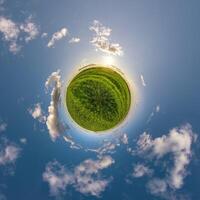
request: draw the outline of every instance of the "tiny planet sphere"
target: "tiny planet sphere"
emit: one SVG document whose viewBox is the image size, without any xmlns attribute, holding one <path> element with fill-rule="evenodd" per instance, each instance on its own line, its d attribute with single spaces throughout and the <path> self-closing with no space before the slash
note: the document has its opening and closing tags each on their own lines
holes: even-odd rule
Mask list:
<svg viewBox="0 0 200 200">
<path fill-rule="evenodd" d="M 99 132 L 108 130 L 113 128 L 123 122 L 127 115 L 129 111 L 131 102 L 131 96 L 129 87 L 126 81 L 117 71 L 110 67 L 105 66 L 101 65 L 93 64 L 85 67 L 72 79 L 67 87 L 66 94 L 66 106 L 71 117 L 79 126 L 85 129 L 95 132 Z"/>
</svg>

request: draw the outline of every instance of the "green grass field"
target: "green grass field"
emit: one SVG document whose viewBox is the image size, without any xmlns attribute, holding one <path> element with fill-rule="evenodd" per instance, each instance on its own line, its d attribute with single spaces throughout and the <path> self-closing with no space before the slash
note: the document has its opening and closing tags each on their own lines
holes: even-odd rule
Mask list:
<svg viewBox="0 0 200 200">
<path fill-rule="evenodd" d="M 130 91 L 128 86 L 126 82 L 122 76 L 118 73 L 112 69 L 107 67 L 96 65 L 92 65 L 92 67 L 84 69 L 77 74 L 68 85 L 66 95 L 66 103 L 69 113 L 74 121 L 82 127 L 88 130 L 94 131 L 96 132 L 100 131 L 104 131 L 112 128 L 122 122 L 128 113 L 130 107 L 131 99 Z"/>
</svg>

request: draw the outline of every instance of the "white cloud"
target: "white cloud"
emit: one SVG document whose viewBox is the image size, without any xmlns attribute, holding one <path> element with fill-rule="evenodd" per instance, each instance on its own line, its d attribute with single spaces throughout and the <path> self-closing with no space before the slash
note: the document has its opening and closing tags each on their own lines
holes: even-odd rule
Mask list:
<svg viewBox="0 0 200 200">
<path fill-rule="evenodd" d="M 28 109 L 29 113 L 31 114 L 34 119 L 38 119 L 40 121 L 38 122 L 45 123 L 46 121 L 46 116 L 45 116 L 43 111 L 42 110 L 40 103 L 36 103 L 38 104 L 35 104 L 34 108 L 32 108 Z"/>
<path fill-rule="evenodd" d="M 95 161 L 90 159 L 86 160 L 78 166 L 75 169 L 74 175 L 76 180 L 75 187 L 78 191 L 84 194 L 90 194 L 94 196 L 99 196 L 101 192 L 103 192 L 109 183 L 110 181 L 110 179 L 104 179 L 100 177 L 99 171 L 108 167 L 114 163 L 114 160 L 109 156 L 105 156 L 100 159 Z M 94 176 L 95 174 L 96 176 L 96 177 Z"/>
<path fill-rule="evenodd" d="M 153 108 L 153 110 L 149 116 L 147 120 L 147 123 L 149 123 L 155 115 L 155 114 L 160 112 L 160 105 L 155 105 L 157 106 Z"/>
<path fill-rule="evenodd" d="M 50 189 L 50 194 L 53 196 L 59 196 L 64 193 L 65 193 L 65 190 L 68 185 L 73 183 L 74 181 L 74 179 L 72 175 L 67 171 L 66 170 L 64 166 L 62 166 L 59 162 L 55 161 L 47 164 L 45 171 L 43 174 L 43 180 L 47 182 L 48 182 Z"/>
<path fill-rule="evenodd" d="M 109 142 L 106 142 L 100 147 L 96 149 L 87 149 L 88 151 L 92 151 L 98 153 L 99 155 L 103 155 L 111 153 L 114 153 L 115 151 L 115 149 L 117 145 L 116 143 L 108 141 Z"/>
<path fill-rule="evenodd" d="M 53 47 L 56 41 L 60 40 L 64 37 L 67 36 L 68 32 L 68 29 L 66 28 L 62 28 L 62 29 L 58 31 L 53 34 L 51 39 L 50 40 L 47 45 L 47 47 Z"/>
<path fill-rule="evenodd" d="M 65 193 L 68 185 L 72 185 L 78 191 L 83 194 L 89 194 L 94 196 L 98 196 L 103 192 L 110 181 L 112 179 L 103 179 L 101 176 L 100 171 L 108 167 L 115 162 L 114 161 L 110 156 L 105 156 L 98 160 L 93 160 L 89 159 L 82 162 L 82 163 L 75 167 L 73 173 L 68 171 L 65 167 L 56 161 L 48 163 L 46 167 L 45 171 L 43 174 L 43 180 L 49 183 L 50 191 L 51 195 L 58 197 L 59 196 Z"/>
<path fill-rule="evenodd" d="M 158 194 L 166 192 L 167 188 L 167 184 L 166 181 L 158 178 L 153 178 L 155 179 L 150 180 L 147 185 L 148 190 L 149 188 L 150 193 L 155 194 L 153 195 L 158 195 Z"/>
<path fill-rule="evenodd" d="M 140 177 L 144 176 L 145 175 L 151 175 L 152 174 L 152 170 L 148 167 L 142 164 L 136 164 L 134 167 L 133 174 L 132 175 L 137 178 Z"/>
<path fill-rule="evenodd" d="M 25 33 L 28 34 L 25 37 L 25 41 L 28 42 L 34 39 L 38 36 L 39 32 L 37 25 L 32 21 L 32 17 L 30 17 L 25 21 L 26 22 L 20 25 L 20 29 Z"/>
<path fill-rule="evenodd" d="M 28 18 L 25 22 L 20 24 L 13 21 L 3 16 L 0 16 L 0 31 L 3 35 L 3 40 L 9 43 L 9 51 L 13 53 L 14 54 L 18 53 L 21 49 L 21 45 L 19 43 L 18 45 L 19 39 L 19 37 L 26 41 L 26 42 L 30 42 L 28 41 L 35 39 L 38 34 L 39 33 L 38 28 L 34 22 L 33 22 L 31 17 Z M 22 33 L 25 33 L 25 35 L 22 35 Z"/>
<path fill-rule="evenodd" d="M 3 148 L 1 148 L 0 155 L 0 167 L 1 165 L 14 164 L 17 159 L 19 156 L 21 149 L 17 146 L 14 144 L 5 144 L 7 145 L 3 145 L 2 144 Z"/>
<path fill-rule="evenodd" d="M 20 32 L 19 28 L 16 23 L 13 22 L 13 21 L 2 16 L 0 16 L 0 31 L 3 35 L 3 39 L 8 42 L 9 42 L 9 50 L 14 53 L 18 53 L 16 52 L 20 49 L 16 47 L 18 46 L 17 45 L 16 42 L 20 33 Z"/>
<path fill-rule="evenodd" d="M 159 112 L 160 110 L 160 105 L 157 105 L 156 108 L 156 112 Z"/>
<path fill-rule="evenodd" d="M 128 144 L 128 137 L 126 133 L 124 133 L 121 138 L 122 143 L 124 144 Z"/>
<path fill-rule="evenodd" d="M 70 144 L 70 148 L 75 149 L 81 149 L 82 147 L 80 145 L 76 144 L 72 138 L 73 137 L 67 136 L 63 136 L 63 138 L 65 142 Z"/>
<path fill-rule="evenodd" d="M 27 139 L 25 138 L 20 138 L 20 142 L 23 144 L 26 144 L 27 143 Z"/>
<path fill-rule="evenodd" d="M 23 47 L 15 42 L 11 42 L 9 46 L 9 51 L 13 53 L 13 54 L 17 54 L 21 49 Z"/>
<path fill-rule="evenodd" d="M 146 83 L 144 79 L 143 75 L 140 75 L 140 78 L 143 86 L 146 87 Z"/>
<path fill-rule="evenodd" d="M 116 152 L 116 148 L 117 148 L 122 144 L 126 145 L 127 149 L 128 152 L 129 150 L 129 153 L 132 153 L 133 150 L 130 148 L 128 148 L 129 138 L 128 140 L 128 136 L 126 133 L 118 135 L 120 137 L 117 137 L 113 139 L 113 138 L 110 140 L 105 139 L 101 145 L 100 147 L 92 149 L 90 148 L 85 149 L 85 151 L 88 151 L 97 153 L 99 157 L 100 157 L 106 154 L 114 154 Z"/>
<path fill-rule="evenodd" d="M 4 132 L 6 130 L 7 126 L 8 125 L 4 122 L 0 122 L 0 132 Z"/>
<path fill-rule="evenodd" d="M 163 158 L 166 154 L 168 154 L 172 155 L 173 159 L 173 165 L 172 167 L 166 166 L 166 177 L 161 180 L 166 182 L 164 183 L 172 189 L 177 189 L 181 188 L 184 182 L 184 179 L 187 174 L 187 169 L 186 171 L 187 166 L 190 162 L 190 159 L 192 155 L 192 151 L 191 147 L 196 138 L 196 134 L 193 133 L 190 125 L 188 124 L 187 124 L 179 128 L 174 128 L 170 131 L 168 135 L 164 135 L 160 137 L 153 139 L 152 139 L 150 135 L 146 133 L 143 133 L 137 143 L 138 147 L 138 152 L 144 157 L 147 159 L 152 159 L 154 158 L 159 159 Z M 162 191 L 166 188 L 163 183 Z"/>
<path fill-rule="evenodd" d="M 61 101 L 61 90 L 62 86 L 60 73 L 59 69 L 57 72 L 53 72 L 48 78 L 45 84 L 46 88 L 49 88 L 52 84 L 53 86 L 53 88 L 51 94 L 51 100 L 50 104 L 48 108 L 48 113 L 46 124 L 50 135 L 52 140 L 55 141 L 56 138 L 60 136 L 61 132 L 62 133 L 69 128 L 68 127 L 67 125 L 62 123 L 59 118 L 59 111 L 58 111 Z"/>
<path fill-rule="evenodd" d="M 70 39 L 69 42 L 70 43 L 79 43 L 80 42 L 80 38 L 76 37 L 74 37 Z"/>
<path fill-rule="evenodd" d="M 123 51 L 121 46 L 117 43 L 111 43 L 109 39 L 109 37 L 111 33 L 112 30 L 109 28 L 102 25 L 99 21 L 95 20 L 94 19 L 92 26 L 89 27 L 89 29 L 95 33 L 95 34 L 90 42 L 96 49 L 108 54 L 117 55 L 121 56 L 122 54 L 123 56 Z"/>
<path fill-rule="evenodd" d="M 44 38 L 48 36 L 48 33 L 44 32 L 45 33 L 42 33 L 41 37 Z"/>
</svg>

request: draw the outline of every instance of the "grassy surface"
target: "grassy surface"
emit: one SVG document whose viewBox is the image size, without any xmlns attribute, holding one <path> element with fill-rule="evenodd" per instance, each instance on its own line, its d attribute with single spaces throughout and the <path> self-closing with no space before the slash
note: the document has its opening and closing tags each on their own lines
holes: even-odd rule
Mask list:
<svg viewBox="0 0 200 200">
<path fill-rule="evenodd" d="M 131 98 L 129 88 L 126 82 L 119 73 L 110 68 L 103 67 L 103 66 L 94 65 L 90 68 L 84 69 L 78 74 L 74 77 L 70 83 L 67 88 L 66 97 L 66 104 L 69 112 L 74 121 L 82 127 L 89 130 L 94 131 L 102 131 L 110 129 L 114 127 L 121 122 L 126 116 L 129 110 L 130 106 Z"/>
</svg>

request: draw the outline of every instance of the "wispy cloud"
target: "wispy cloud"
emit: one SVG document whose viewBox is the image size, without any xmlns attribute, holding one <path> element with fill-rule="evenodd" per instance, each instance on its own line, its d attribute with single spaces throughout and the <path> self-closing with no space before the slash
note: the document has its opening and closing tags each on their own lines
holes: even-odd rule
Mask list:
<svg viewBox="0 0 200 200">
<path fill-rule="evenodd" d="M 147 123 L 149 123 L 155 115 L 155 114 L 160 112 L 160 105 L 156 105 L 153 109 L 153 110 L 149 116 L 147 120 Z"/>
<path fill-rule="evenodd" d="M 144 79 L 143 75 L 140 75 L 140 78 L 143 86 L 146 87 L 146 83 Z"/>
<path fill-rule="evenodd" d="M 58 70 L 57 72 L 53 72 L 48 78 L 45 84 L 45 85 L 47 89 L 51 86 L 53 87 L 51 94 L 51 100 L 50 104 L 48 108 L 48 113 L 49 113 L 47 117 L 46 124 L 49 131 L 50 136 L 53 141 L 55 141 L 56 138 L 60 136 L 61 132 L 62 133 L 69 128 L 68 127 L 67 124 L 62 123 L 60 119 L 59 118 L 59 111 L 58 111 L 61 101 L 61 92 L 62 84 L 61 80 L 60 71 Z"/>
<path fill-rule="evenodd" d="M 69 43 L 79 43 L 80 42 L 80 38 L 76 37 L 72 37 L 69 41 Z"/>
<path fill-rule="evenodd" d="M 78 191 L 83 194 L 89 194 L 95 196 L 99 196 L 105 189 L 111 180 L 111 178 L 103 179 L 101 175 L 100 171 L 107 168 L 113 164 L 114 160 L 109 156 L 105 156 L 98 160 L 96 160 L 88 159 L 84 161 L 77 166 L 75 167 L 73 172 L 70 172 L 66 169 L 67 168 L 56 161 L 51 162 L 47 164 L 45 172 L 43 174 L 43 180 L 47 182 L 48 182 L 50 189 L 50 195 L 58 197 L 65 193 L 68 185 L 72 185 Z"/>
<path fill-rule="evenodd" d="M 64 141 L 69 144 L 70 144 L 70 148 L 73 149 L 81 149 L 82 147 L 82 146 L 76 143 L 71 136 L 68 135 L 66 136 L 67 135 L 63 136 Z"/>
<path fill-rule="evenodd" d="M 91 41 L 90 42 L 96 49 L 108 54 L 116 55 L 120 56 L 123 55 L 123 51 L 121 46 L 117 43 L 112 43 L 109 38 L 112 30 L 108 27 L 103 26 L 99 21 L 95 20 L 94 20 L 92 25 L 88 28 L 95 33 Z"/>
<path fill-rule="evenodd" d="M 68 32 L 68 29 L 67 28 L 63 28 L 53 34 L 47 45 L 47 47 L 53 47 L 55 45 L 56 41 L 58 41 L 62 39 L 63 37 L 67 36 Z"/>
<path fill-rule="evenodd" d="M 30 17 L 27 19 L 26 19 L 24 23 L 17 23 L 10 19 L 3 16 L 0 16 L 0 31 L 3 35 L 3 40 L 9 43 L 9 51 L 13 53 L 14 54 L 18 53 L 21 49 L 22 45 L 18 43 L 20 43 L 19 38 L 23 40 L 28 43 L 30 41 L 36 38 L 39 33 L 39 30 L 37 25 L 33 22 L 32 17 Z"/>
</svg>

